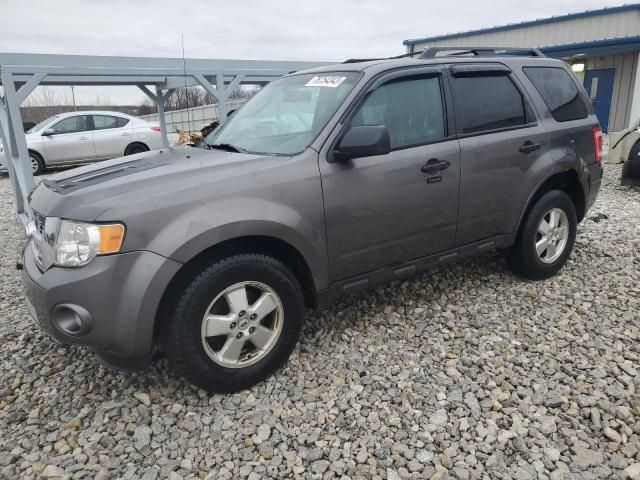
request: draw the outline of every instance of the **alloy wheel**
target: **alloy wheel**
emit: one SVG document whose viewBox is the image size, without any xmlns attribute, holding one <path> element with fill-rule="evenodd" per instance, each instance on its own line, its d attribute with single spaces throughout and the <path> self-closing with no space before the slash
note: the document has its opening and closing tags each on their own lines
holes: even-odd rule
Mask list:
<svg viewBox="0 0 640 480">
<path fill-rule="evenodd" d="M 202 345 L 209 358 L 217 364 L 229 368 L 241 368 L 254 364 L 264 357 L 275 345 L 282 330 L 284 310 L 281 300 L 273 289 L 267 285 L 259 282 L 245 281 L 230 286 L 217 295 L 208 307 L 202 321 L 201 332 Z"/>
<path fill-rule="evenodd" d="M 557 208 L 553 208 L 543 216 L 538 226 L 535 242 L 535 246 L 538 257 L 543 263 L 553 263 L 561 256 L 565 249 L 569 236 L 569 221 L 566 213 L 561 209 Z"/>
</svg>

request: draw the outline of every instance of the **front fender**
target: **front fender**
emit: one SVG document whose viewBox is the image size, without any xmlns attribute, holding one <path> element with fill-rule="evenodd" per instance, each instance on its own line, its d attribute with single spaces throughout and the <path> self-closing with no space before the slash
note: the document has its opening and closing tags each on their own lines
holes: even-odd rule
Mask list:
<svg viewBox="0 0 640 480">
<path fill-rule="evenodd" d="M 236 198 L 231 201 L 222 199 L 217 202 L 188 210 L 164 226 L 149 243 L 148 249 L 180 263 L 186 263 L 204 250 L 228 240 L 251 236 L 265 236 L 284 241 L 296 249 L 306 261 L 312 273 L 316 289 L 323 289 L 327 287 L 328 281 L 326 245 L 323 229 L 323 220 L 310 218 L 291 207 L 261 198 Z"/>
</svg>

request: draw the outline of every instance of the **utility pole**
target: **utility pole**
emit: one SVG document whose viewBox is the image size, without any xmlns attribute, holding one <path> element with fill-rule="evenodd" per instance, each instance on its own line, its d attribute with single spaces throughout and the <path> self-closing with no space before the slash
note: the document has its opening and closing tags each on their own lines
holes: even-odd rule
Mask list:
<svg viewBox="0 0 640 480">
<path fill-rule="evenodd" d="M 74 111 L 77 111 L 75 96 L 74 87 L 72 84 L 71 89 L 73 103 Z"/>
</svg>

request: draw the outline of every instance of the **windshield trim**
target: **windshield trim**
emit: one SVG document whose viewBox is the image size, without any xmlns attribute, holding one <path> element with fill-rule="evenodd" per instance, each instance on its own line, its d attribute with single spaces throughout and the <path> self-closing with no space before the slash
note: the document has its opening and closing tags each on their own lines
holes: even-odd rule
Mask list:
<svg viewBox="0 0 640 480">
<path fill-rule="evenodd" d="M 322 126 L 318 130 L 315 136 L 311 138 L 307 145 L 300 150 L 292 153 L 268 152 L 254 151 L 244 148 L 242 154 L 289 157 L 293 157 L 301 154 L 313 145 L 327 127 L 349 100 L 349 99 L 357 88 L 364 75 L 364 71 L 354 70 L 332 70 L 330 71 L 303 71 L 291 73 L 278 78 L 275 81 L 282 79 L 310 75 L 328 75 L 347 74 L 353 76 L 354 83 L 350 90 L 332 114 L 327 118 Z M 203 143 L 208 149 L 211 144 L 207 142 L 208 138 L 216 134 L 222 133 L 229 117 L 223 122 L 203 140 Z M 246 104 L 253 100 L 250 99 L 235 110 L 233 114 L 235 117 Z"/>
</svg>

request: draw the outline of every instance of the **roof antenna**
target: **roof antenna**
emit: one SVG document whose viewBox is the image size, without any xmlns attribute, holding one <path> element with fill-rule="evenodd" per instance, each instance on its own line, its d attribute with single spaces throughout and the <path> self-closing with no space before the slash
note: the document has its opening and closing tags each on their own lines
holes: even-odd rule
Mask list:
<svg viewBox="0 0 640 480">
<path fill-rule="evenodd" d="M 190 144 L 191 142 L 191 125 L 189 100 L 187 80 L 186 65 L 185 53 L 184 40 L 184 34 L 181 34 L 182 55 L 184 80 L 185 96 L 188 123 L 187 128 L 189 139 Z"/>
</svg>

